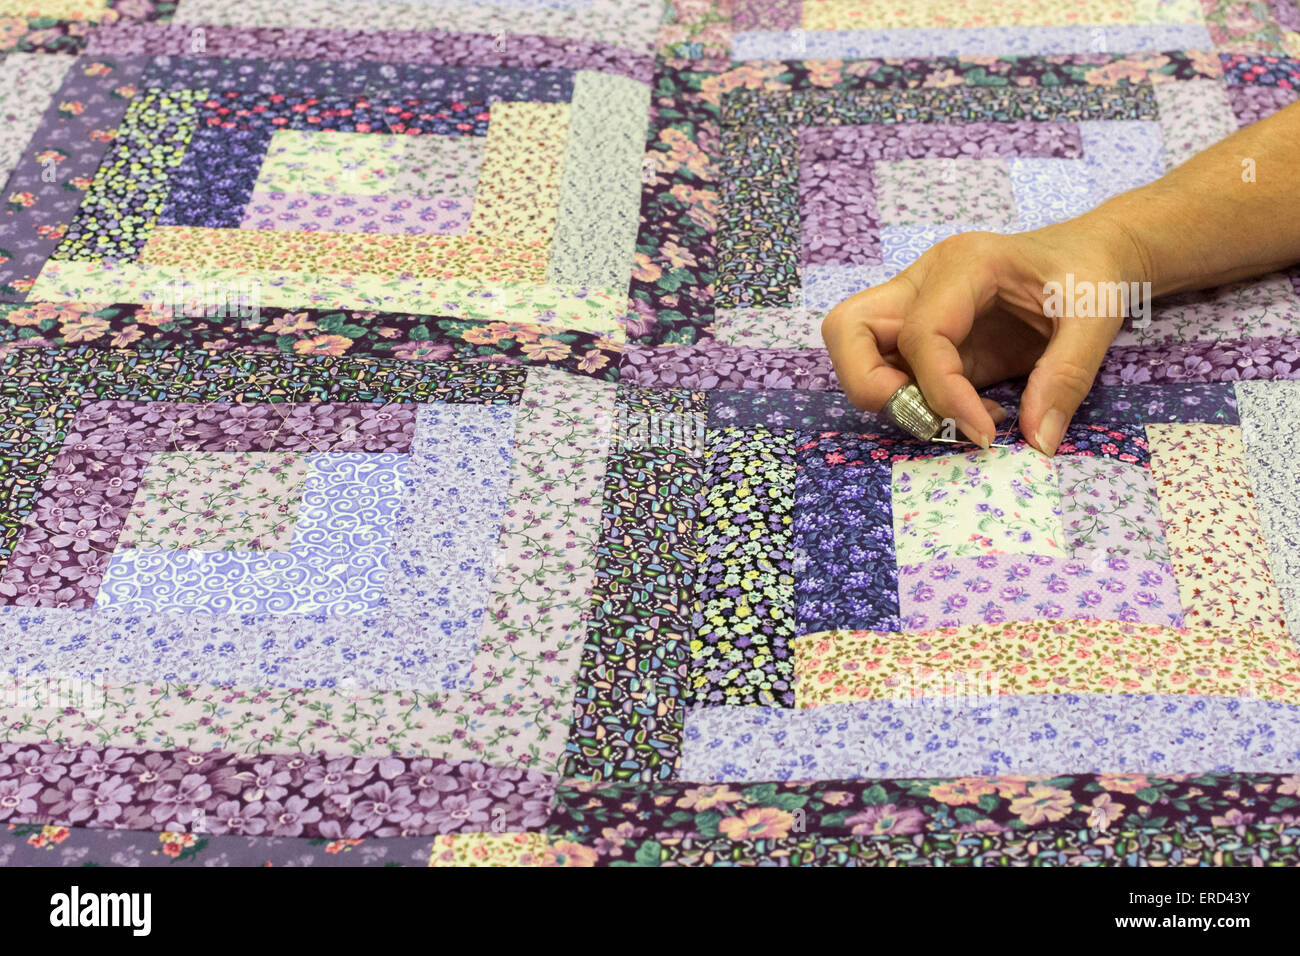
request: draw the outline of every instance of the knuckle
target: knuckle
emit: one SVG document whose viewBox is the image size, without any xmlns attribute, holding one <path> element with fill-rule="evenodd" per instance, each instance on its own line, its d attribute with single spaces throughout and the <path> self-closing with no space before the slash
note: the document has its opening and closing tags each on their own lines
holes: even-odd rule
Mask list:
<svg viewBox="0 0 1300 956">
<path fill-rule="evenodd" d="M 982 231 L 973 231 L 960 233 L 947 237 L 934 245 L 934 250 L 946 260 L 961 260 L 986 256 L 997 243 L 1000 237 L 996 234 Z"/>
<path fill-rule="evenodd" d="M 897 349 L 904 357 L 911 361 L 920 353 L 927 339 L 927 334 L 919 325 L 905 321 L 899 330 L 897 338 Z"/>
<path fill-rule="evenodd" d="M 1095 376 L 1095 371 L 1082 364 L 1073 361 L 1065 360 L 1055 364 L 1051 370 L 1051 379 L 1056 387 L 1067 390 L 1070 394 L 1082 400 L 1090 390 Z"/>
<path fill-rule="evenodd" d="M 965 232 L 948 237 L 931 247 L 934 257 L 932 267 L 942 274 L 953 276 L 961 275 L 985 281 L 997 262 L 1003 261 L 1009 253 L 1008 236 L 987 232 Z"/>
<path fill-rule="evenodd" d="M 829 311 L 822 321 L 820 328 L 823 339 L 828 342 L 838 335 L 844 328 L 846 316 L 842 305 L 837 305 Z"/>
<path fill-rule="evenodd" d="M 856 385 L 851 385 L 843 388 L 844 393 L 852 405 L 857 408 L 863 410 L 867 410 L 869 405 L 869 400 L 865 389 Z"/>
</svg>

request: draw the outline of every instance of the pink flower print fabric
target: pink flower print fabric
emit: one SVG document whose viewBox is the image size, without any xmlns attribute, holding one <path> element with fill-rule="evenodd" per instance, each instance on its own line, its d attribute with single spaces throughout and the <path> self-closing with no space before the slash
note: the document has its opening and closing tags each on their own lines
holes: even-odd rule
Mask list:
<svg viewBox="0 0 1300 956">
<path fill-rule="evenodd" d="M 1287 635 L 1282 602 L 1268 564 L 1267 549 L 1248 476 L 1240 427 L 1205 424 L 1151 424 L 1146 427 L 1151 450 L 1151 471 L 1159 497 L 1164 527 L 1188 627 L 1248 626 L 1280 635 Z"/>
</svg>

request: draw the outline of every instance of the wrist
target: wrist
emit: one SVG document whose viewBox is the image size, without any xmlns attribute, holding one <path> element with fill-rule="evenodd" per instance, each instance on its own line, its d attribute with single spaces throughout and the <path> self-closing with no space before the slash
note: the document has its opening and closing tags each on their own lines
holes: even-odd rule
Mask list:
<svg viewBox="0 0 1300 956">
<path fill-rule="evenodd" d="M 1136 217 L 1130 215 L 1131 209 L 1128 203 L 1116 204 L 1106 203 L 1074 220 L 1085 244 L 1093 248 L 1093 254 L 1102 264 L 1100 268 L 1114 280 L 1131 283 L 1149 283 L 1153 295 L 1161 295 L 1165 290 L 1160 288 L 1166 281 L 1161 275 L 1154 245 L 1145 233 Z"/>
<path fill-rule="evenodd" d="M 1248 242 L 1231 242 L 1225 233 L 1231 223 L 1222 220 L 1222 229 L 1208 229 L 1198 214 L 1163 181 L 1157 181 L 1114 198 L 1073 221 L 1097 236 L 1107 245 L 1119 277 L 1128 281 L 1149 282 L 1152 297 L 1215 286 L 1246 279 L 1287 267 L 1295 258 L 1266 248 L 1256 252 Z"/>
</svg>

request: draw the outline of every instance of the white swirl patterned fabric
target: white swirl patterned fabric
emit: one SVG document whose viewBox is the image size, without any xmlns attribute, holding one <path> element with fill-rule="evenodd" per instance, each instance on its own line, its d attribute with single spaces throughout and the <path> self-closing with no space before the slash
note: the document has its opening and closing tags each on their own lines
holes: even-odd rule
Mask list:
<svg viewBox="0 0 1300 956">
<path fill-rule="evenodd" d="M 290 548 L 283 552 L 119 549 L 111 560 L 96 602 L 96 608 L 141 612 L 191 610 L 215 613 L 307 613 L 324 610 L 336 614 L 359 614 L 378 605 L 382 597 L 395 514 L 400 505 L 408 456 L 399 454 L 323 453 L 308 455 L 310 467 Z"/>
</svg>

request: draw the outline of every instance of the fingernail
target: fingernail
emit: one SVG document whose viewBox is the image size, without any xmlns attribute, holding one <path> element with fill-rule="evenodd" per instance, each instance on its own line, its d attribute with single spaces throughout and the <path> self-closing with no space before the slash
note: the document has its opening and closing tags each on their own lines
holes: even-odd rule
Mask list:
<svg viewBox="0 0 1300 956">
<path fill-rule="evenodd" d="M 985 434 L 959 418 L 956 420 L 957 426 L 964 435 L 982 448 L 986 450 L 990 447 L 991 441 Z"/>
<path fill-rule="evenodd" d="M 1034 444 L 1046 455 L 1053 456 L 1063 437 L 1066 423 L 1064 415 L 1058 410 L 1053 408 L 1045 414 L 1034 436 Z"/>
</svg>

